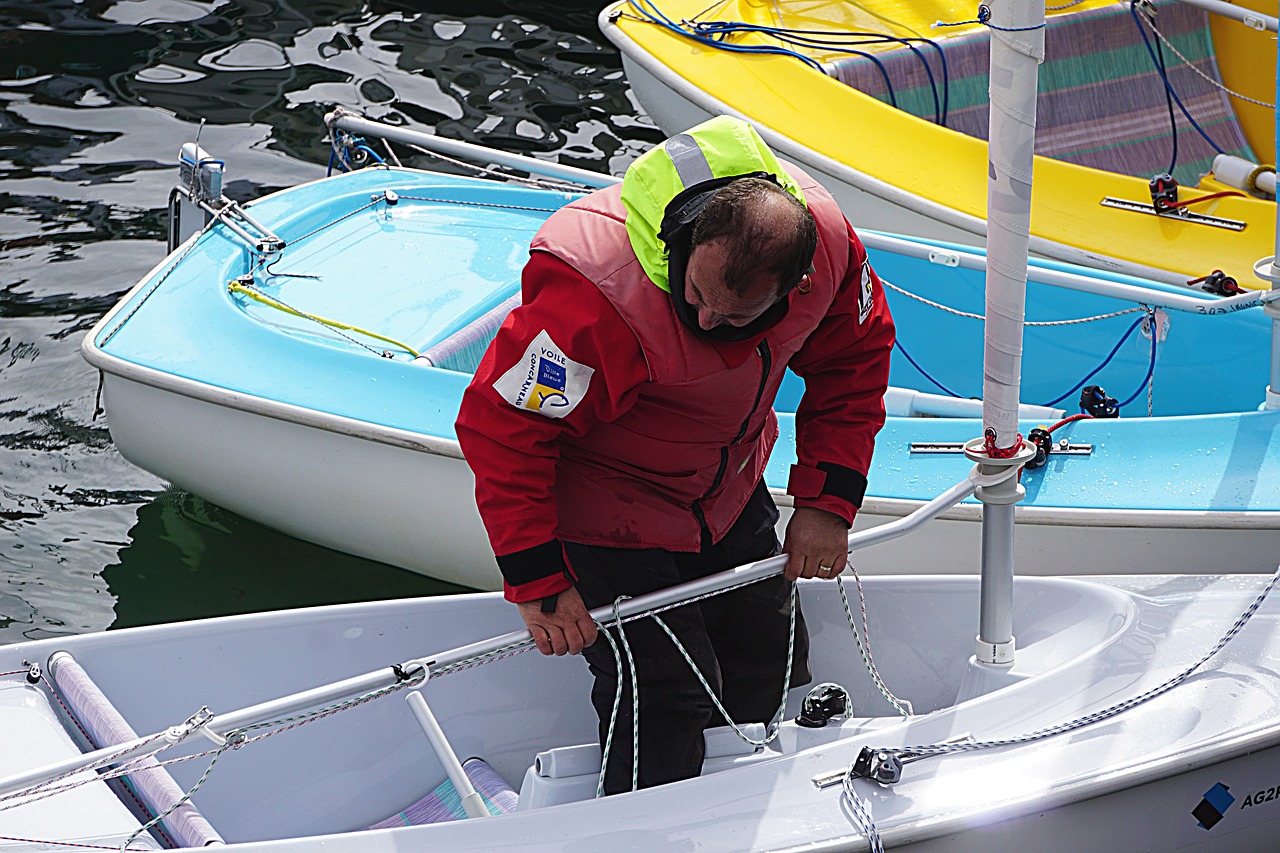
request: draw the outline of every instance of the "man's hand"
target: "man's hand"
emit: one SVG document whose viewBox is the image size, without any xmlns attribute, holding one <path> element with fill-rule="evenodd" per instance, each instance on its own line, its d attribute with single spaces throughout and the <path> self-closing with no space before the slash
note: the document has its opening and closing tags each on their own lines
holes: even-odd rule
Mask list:
<svg viewBox="0 0 1280 853">
<path fill-rule="evenodd" d="M 785 576 L 793 581 L 799 578 L 831 578 L 839 574 L 845 566 L 848 552 L 848 525 L 842 517 L 821 509 L 803 507 L 795 509 L 787 527 L 783 549 L 789 556 L 785 570 Z"/>
<path fill-rule="evenodd" d="M 597 628 L 576 589 L 570 588 L 558 594 L 553 610 L 550 606 L 544 607 L 542 600 L 522 603 L 517 605 L 521 617 L 530 631 L 539 651 L 545 655 L 578 654 L 596 640 Z"/>
</svg>

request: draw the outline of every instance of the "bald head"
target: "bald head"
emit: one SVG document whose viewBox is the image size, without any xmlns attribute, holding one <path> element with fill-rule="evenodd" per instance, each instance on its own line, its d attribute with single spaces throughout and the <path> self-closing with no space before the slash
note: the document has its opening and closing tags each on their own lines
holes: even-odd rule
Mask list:
<svg viewBox="0 0 1280 853">
<path fill-rule="evenodd" d="M 732 293 L 739 295 L 756 295 L 756 290 L 773 288 L 773 299 L 784 293 L 802 277 L 811 265 L 817 244 L 816 224 L 806 207 L 787 191 L 770 181 L 758 178 L 740 178 L 718 191 L 692 225 L 691 249 L 714 242 L 722 249 L 724 286 Z"/>
</svg>

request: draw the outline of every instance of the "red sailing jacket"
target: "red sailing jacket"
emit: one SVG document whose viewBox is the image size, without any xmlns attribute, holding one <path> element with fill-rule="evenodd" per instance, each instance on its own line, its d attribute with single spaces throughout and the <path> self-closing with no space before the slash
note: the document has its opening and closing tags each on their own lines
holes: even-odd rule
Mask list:
<svg viewBox="0 0 1280 853">
<path fill-rule="evenodd" d="M 459 440 L 477 479 L 476 498 L 512 602 L 534 600 L 569 588 L 560 542 L 697 552 L 704 525 L 714 542 L 729 529 L 759 481 L 778 432 L 771 405 L 787 366 L 805 379 L 807 390 L 796 415 L 797 457 L 788 488 L 797 505 L 831 510 L 851 522 L 862 497 L 876 433 L 884 422 L 883 401 L 894 331 L 880 285 L 856 236 L 831 197 L 809 177 L 791 166 L 818 225 L 819 243 L 808 285 L 791 291 L 787 313 L 773 326 L 746 342 L 716 342 L 697 336 L 678 319 L 667 293 L 647 279 L 628 242 L 618 187 L 601 190 L 553 214 L 536 236 L 522 282 L 523 303 L 505 321 L 464 395 L 456 427 Z"/>
</svg>

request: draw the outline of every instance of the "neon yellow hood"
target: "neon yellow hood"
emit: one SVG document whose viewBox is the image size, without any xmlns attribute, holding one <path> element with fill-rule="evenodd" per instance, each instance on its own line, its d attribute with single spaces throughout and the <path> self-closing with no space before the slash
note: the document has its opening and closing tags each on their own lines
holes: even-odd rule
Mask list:
<svg viewBox="0 0 1280 853">
<path fill-rule="evenodd" d="M 658 235 L 667 206 L 685 187 L 668 147 L 692 140 L 701 152 L 714 179 L 765 171 L 775 176 L 782 187 L 804 204 L 805 199 L 799 186 L 788 174 L 752 126 L 743 120 L 729 116 L 718 116 L 670 139 L 642 155 L 627 169 L 622 183 L 621 201 L 626 211 L 625 227 L 633 250 L 649 279 L 660 288 L 669 292 L 667 248 Z"/>
</svg>

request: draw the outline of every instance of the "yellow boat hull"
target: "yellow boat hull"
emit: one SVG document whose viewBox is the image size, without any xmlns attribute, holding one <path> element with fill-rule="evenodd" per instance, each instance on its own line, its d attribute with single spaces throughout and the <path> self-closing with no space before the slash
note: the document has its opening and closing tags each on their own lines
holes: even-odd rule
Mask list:
<svg viewBox="0 0 1280 853">
<path fill-rule="evenodd" d="M 729 113 L 750 120 L 782 155 L 815 172 L 832 189 L 855 226 L 913 233 L 936 239 L 981 244 L 986 234 L 987 143 L 912 116 L 787 56 L 734 53 L 707 47 L 630 14 L 625 2 L 604 10 L 600 26 L 622 51 L 629 78 L 640 102 L 666 133 L 677 132 L 710 115 Z M 1254 275 L 1253 265 L 1274 252 L 1276 202 L 1252 197 L 1227 197 L 1196 205 L 1196 213 L 1243 223 L 1241 230 L 1102 205 L 1107 197 L 1150 206 L 1147 180 L 1037 156 L 1032 212 L 1032 250 L 1044 256 L 1181 284 L 1221 269 L 1245 287 L 1269 286 Z M 793 28 L 888 31 L 929 35 L 927 22 L 962 19 L 972 14 L 942 3 L 882 3 L 868 13 L 867 6 L 806 2 L 777 4 L 734 0 L 714 7 L 714 18 L 777 26 L 779 14 Z M 1262 61 L 1240 56 L 1235 64 L 1220 63 L 1225 81 L 1247 80 L 1254 90 L 1260 87 Z M 671 20 L 692 19 L 707 9 L 699 0 L 655 0 Z M 1252 125 L 1240 124 L 1251 141 L 1260 134 L 1256 114 Z M 1263 40 L 1273 69 L 1276 43 L 1257 33 Z M 1101 5 L 1104 0 L 1090 0 L 1072 11 Z"/>
</svg>

